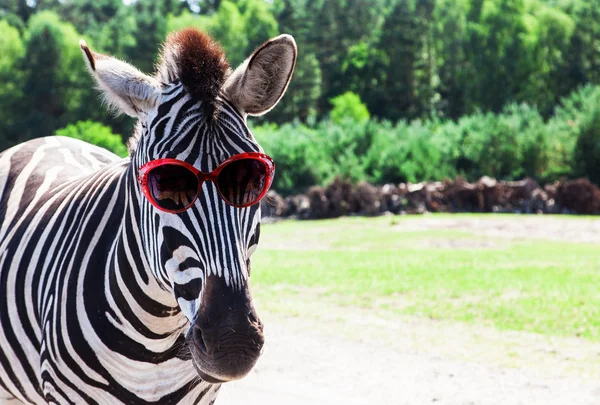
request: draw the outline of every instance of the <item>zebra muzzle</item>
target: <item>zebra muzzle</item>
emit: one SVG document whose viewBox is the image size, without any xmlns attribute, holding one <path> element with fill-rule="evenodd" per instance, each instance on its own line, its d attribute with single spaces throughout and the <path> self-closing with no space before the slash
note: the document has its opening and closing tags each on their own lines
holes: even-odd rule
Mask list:
<svg viewBox="0 0 600 405">
<path fill-rule="evenodd" d="M 251 370 L 260 356 L 264 343 L 263 325 L 259 319 L 253 306 L 248 291 L 229 291 L 214 295 L 205 293 L 203 297 L 201 306 L 187 336 L 187 341 L 194 365 L 200 377 L 207 382 L 220 383 L 242 378 Z"/>
</svg>

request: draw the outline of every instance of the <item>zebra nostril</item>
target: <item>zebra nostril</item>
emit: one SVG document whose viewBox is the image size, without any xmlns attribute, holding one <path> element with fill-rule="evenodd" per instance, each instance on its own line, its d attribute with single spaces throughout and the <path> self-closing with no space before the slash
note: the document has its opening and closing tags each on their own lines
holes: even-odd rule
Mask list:
<svg viewBox="0 0 600 405">
<path fill-rule="evenodd" d="M 263 331 L 263 325 L 262 323 L 254 311 L 249 311 L 248 314 L 248 319 L 252 325 L 254 325 L 260 332 L 261 334 Z"/>
<path fill-rule="evenodd" d="M 207 354 L 207 347 L 201 330 L 200 329 L 196 329 L 195 342 L 197 347 L 203 354 Z"/>
<path fill-rule="evenodd" d="M 249 319 L 251 323 L 259 323 L 259 322 L 256 316 L 253 311 L 249 311 L 248 314 L 248 319 Z"/>
</svg>

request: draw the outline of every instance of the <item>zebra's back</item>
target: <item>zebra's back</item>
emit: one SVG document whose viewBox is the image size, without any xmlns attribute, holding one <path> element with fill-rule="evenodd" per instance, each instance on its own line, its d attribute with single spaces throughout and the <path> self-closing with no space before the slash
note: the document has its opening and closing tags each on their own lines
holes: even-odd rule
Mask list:
<svg viewBox="0 0 600 405">
<path fill-rule="evenodd" d="M 61 219 L 66 216 L 75 225 L 78 221 L 76 211 L 79 205 L 90 199 L 90 193 L 80 193 L 86 188 L 85 183 L 96 176 L 102 175 L 103 169 L 112 166 L 121 159 L 108 151 L 81 141 L 64 137 L 48 137 L 31 140 L 0 153 L 0 403 L 12 393 L 27 403 L 42 403 L 41 373 L 44 320 L 53 318 L 50 309 L 55 297 L 57 281 L 65 280 L 63 274 L 50 274 L 50 269 L 59 267 L 59 260 L 68 261 L 68 253 L 60 247 L 70 244 L 66 238 L 68 227 Z M 32 397 L 31 392 L 37 392 L 38 396 Z"/>
<path fill-rule="evenodd" d="M 3 230 L 6 222 L 17 214 L 11 212 L 9 208 L 17 208 L 26 209 L 36 195 L 40 196 L 66 183 L 93 173 L 121 158 L 104 149 L 79 140 L 60 136 L 52 136 L 32 140 L 18 145 L 0 153 L 0 218 Z"/>
</svg>

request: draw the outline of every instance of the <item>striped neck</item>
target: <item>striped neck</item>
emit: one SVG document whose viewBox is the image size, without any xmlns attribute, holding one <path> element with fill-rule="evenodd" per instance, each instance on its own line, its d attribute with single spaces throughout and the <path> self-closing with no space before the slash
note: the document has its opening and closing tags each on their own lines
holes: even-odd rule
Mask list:
<svg viewBox="0 0 600 405">
<path fill-rule="evenodd" d="M 137 170 L 131 161 L 121 176 L 119 192 L 123 197 L 124 208 L 115 240 L 109 255 L 108 273 L 105 279 L 105 287 L 111 292 L 106 296 L 111 298 L 115 304 L 111 308 L 119 308 L 119 312 L 115 311 L 113 315 L 119 326 L 127 336 L 140 343 L 147 349 L 154 352 L 161 352 L 172 357 L 173 353 L 168 354 L 180 335 L 181 330 L 188 325 L 186 319 L 181 313 L 171 289 L 162 282 L 158 281 L 147 259 L 141 236 L 140 207 L 139 209 L 141 194 L 137 180 Z"/>
</svg>

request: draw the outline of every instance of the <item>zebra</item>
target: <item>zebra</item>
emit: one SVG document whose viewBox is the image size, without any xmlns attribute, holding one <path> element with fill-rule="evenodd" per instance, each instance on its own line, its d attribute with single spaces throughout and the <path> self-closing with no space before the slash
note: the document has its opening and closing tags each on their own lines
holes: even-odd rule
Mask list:
<svg viewBox="0 0 600 405">
<path fill-rule="evenodd" d="M 220 46 L 204 32 L 189 28 L 168 35 L 154 76 L 146 75 L 124 61 L 92 51 L 83 40 L 79 43 L 87 66 L 110 109 L 138 118 L 128 145 L 129 157 L 122 159 L 105 150 L 79 140 L 55 136 L 39 138 L 15 146 L 0 154 L 0 404 L 213 404 L 222 383 L 242 378 L 253 368 L 264 347 L 263 325 L 254 307 L 249 288 L 250 260 L 260 236 L 260 200 L 269 187 L 275 167 L 245 124 L 247 115 L 263 115 L 275 106 L 286 91 L 296 63 L 297 48 L 292 35 L 281 35 L 266 42 L 235 70 L 231 69 Z"/>
</svg>

